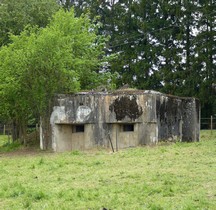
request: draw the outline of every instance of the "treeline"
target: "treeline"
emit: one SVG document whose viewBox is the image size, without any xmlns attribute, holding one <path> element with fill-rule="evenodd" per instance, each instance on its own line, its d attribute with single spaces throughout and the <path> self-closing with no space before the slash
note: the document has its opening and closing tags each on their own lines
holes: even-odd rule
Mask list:
<svg viewBox="0 0 216 210">
<path fill-rule="evenodd" d="M 0 0 L 0 117 L 0 121 L 10 121 L 13 126 L 13 139 L 23 138 L 29 119 L 38 121 L 41 116 L 44 120 L 51 109 L 52 99 L 55 93 L 66 93 L 75 92 L 84 89 L 91 89 L 102 84 L 112 88 L 127 84 L 131 87 L 139 89 L 151 89 L 174 95 L 198 97 L 201 101 L 203 117 L 216 114 L 216 2 L 212 0 L 169 0 L 162 1 L 154 0 L 150 1 L 144 0 L 89 0 L 85 1 L 77 0 L 24 0 L 16 1 Z"/>
<path fill-rule="evenodd" d="M 72 1 L 67 1 L 65 5 L 68 9 L 74 5 L 77 17 L 84 13 L 88 13 L 93 20 L 98 15 L 102 23 L 101 34 L 109 35 L 111 38 L 107 46 L 107 53 L 115 53 L 118 55 L 117 59 L 113 60 L 110 65 L 111 72 L 118 72 L 119 77 L 117 82 L 118 86 L 125 84 L 141 89 L 152 89 L 161 91 L 165 93 L 183 96 L 190 96 L 197 97 L 201 100 L 203 116 L 209 116 L 216 113 L 216 1 L 212 0 L 196 0 L 192 1 L 186 0 L 167 0 L 163 1 L 153 0 L 111 0 L 99 1 L 89 0 L 85 1 L 77 0 Z"/>
</svg>

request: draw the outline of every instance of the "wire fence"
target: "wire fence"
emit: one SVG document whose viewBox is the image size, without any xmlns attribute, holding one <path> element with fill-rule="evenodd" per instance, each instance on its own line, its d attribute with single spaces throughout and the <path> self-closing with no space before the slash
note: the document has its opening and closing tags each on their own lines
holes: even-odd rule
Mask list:
<svg viewBox="0 0 216 210">
<path fill-rule="evenodd" d="M 0 125 L 0 135 L 11 135 L 12 127 L 11 125 L 1 124 Z"/>
<path fill-rule="evenodd" d="M 206 118 L 201 118 L 200 123 L 200 127 L 201 129 L 212 130 L 216 129 L 216 117 L 210 116 L 212 117 Z"/>
<path fill-rule="evenodd" d="M 10 124 L 0 124 L 0 135 L 11 135 L 12 133 L 12 125 Z M 27 133 L 31 133 L 32 132 L 39 129 L 39 128 L 38 124 L 34 125 L 28 125 L 27 128 Z"/>
</svg>

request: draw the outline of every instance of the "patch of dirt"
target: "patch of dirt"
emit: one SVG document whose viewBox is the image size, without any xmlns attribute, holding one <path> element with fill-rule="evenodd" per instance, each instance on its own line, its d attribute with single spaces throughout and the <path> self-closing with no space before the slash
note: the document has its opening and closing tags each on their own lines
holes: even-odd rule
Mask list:
<svg viewBox="0 0 216 210">
<path fill-rule="evenodd" d="M 14 151 L 6 152 L 0 152 L 0 158 L 3 157 L 9 157 L 22 156 L 26 157 L 27 156 L 38 156 L 50 154 L 54 154 L 54 152 L 52 151 L 43 151 L 36 147 L 24 147 L 20 148 Z"/>
</svg>

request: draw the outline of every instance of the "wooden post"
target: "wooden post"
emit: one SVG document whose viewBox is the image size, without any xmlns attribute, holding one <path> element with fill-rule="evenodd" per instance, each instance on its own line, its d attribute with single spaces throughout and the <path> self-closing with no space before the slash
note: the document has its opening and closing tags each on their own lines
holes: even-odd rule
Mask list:
<svg viewBox="0 0 216 210">
<path fill-rule="evenodd" d="M 211 114 L 211 134 L 212 136 L 213 128 L 213 116 Z"/>
<path fill-rule="evenodd" d="M 112 142 L 110 135 L 109 133 L 108 136 L 111 146 L 113 152 L 114 152 L 114 148 Z"/>
</svg>

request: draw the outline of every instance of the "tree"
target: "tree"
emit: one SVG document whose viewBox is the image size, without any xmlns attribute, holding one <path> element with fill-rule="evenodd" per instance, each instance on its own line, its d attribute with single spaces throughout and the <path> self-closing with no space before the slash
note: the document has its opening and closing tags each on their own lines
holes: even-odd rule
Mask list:
<svg viewBox="0 0 216 210">
<path fill-rule="evenodd" d="M 5 45 L 10 41 L 9 38 L 9 34 L 11 33 L 15 35 L 19 35 L 27 25 L 31 25 L 32 26 L 37 25 L 40 27 L 45 27 L 49 23 L 49 19 L 51 18 L 54 13 L 58 11 L 60 7 L 55 0 L 22 0 L 16 1 L 0 0 L 0 46 Z"/>
<path fill-rule="evenodd" d="M 216 52 L 215 35 L 216 28 L 215 23 L 215 9 L 216 5 L 214 0 L 199 0 L 191 1 L 187 0 L 179 1 L 160 1 L 156 0 L 150 1 L 144 0 L 134 1 L 130 0 L 94 1 L 90 0 L 84 1 L 78 0 L 70 1 L 75 7 L 76 15 L 80 15 L 83 12 L 89 12 L 92 19 L 99 14 L 103 26 L 100 31 L 101 34 L 109 34 L 111 38 L 107 47 L 107 53 L 117 53 L 119 56 L 111 62 L 111 71 L 116 71 L 120 74 L 118 84 L 120 87 L 123 83 L 127 83 L 132 86 L 143 89 L 153 89 L 168 93 L 175 94 L 182 96 L 192 96 L 197 97 L 201 100 L 203 117 L 214 113 L 216 109 L 215 85 L 216 81 L 215 52 Z"/>
<path fill-rule="evenodd" d="M 212 115 L 216 113 L 216 91 L 215 87 L 216 79 L 216 21 L 215 23 L 216 15 L 216 6 L 215 1 L 211 0 L 198 0 L 198 9 L 196 19 L 197 17 L 197 25 L 198 31 L 197 35 L 194 40 L 195 49 L 194 49 L 196 57 L 194 64 L 194 69 L 198 70 L 197 75 L 200 80 L 196 83 L 197 95 L 201 100 L 202 104 L 202 116 L 208 116 Z"/>
<path fill-rule="evenodd" d="M 0 93 L 1 107 L 4 112 L 5 117 L 10 118 L 19 129 L 18 135 L 14 135 L 14 139 L 19 138 L 25 139 L 25 132 L 28 118 L 32 113 L 36 116 L 40 116 L 45 120 L 49 115 L 51 110 L 52 100 L 55 93 L 68 93 L 75 92 L 81 89 L 96 87 L 100 82 L 105 80 L 110 76 L 105 73 L 101 74 L 97 73 L 100 66 L 105 60 L 103 50 L 107 39 L 103 36 L 97 35 L 98 26 L 91 23 L 87 15 L 83 15 L 79 18 L 75 18 L 73 9 L 69 11 L 59 10 L 53 17 L 48 26 L 44 28 L 33 27 L 28 27 L 18 36 L 15 35 L 11 36 L 11 44 L 3 47 L 0 51 L 0 58 L 2 62 L 0 64 Z M 45 148 L 49 145 L 44 145 Z"/>
</svg>

